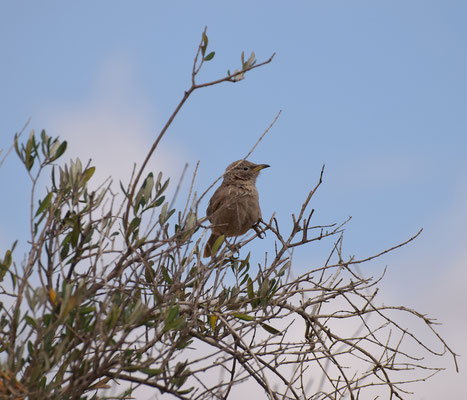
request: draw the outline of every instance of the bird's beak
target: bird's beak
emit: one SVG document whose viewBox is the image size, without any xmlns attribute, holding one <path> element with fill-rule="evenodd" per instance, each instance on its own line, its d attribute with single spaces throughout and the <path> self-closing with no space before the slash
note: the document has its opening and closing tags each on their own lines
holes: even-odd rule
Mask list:
<svg viewBox="0 0 467 400">
<path fill-rule="evenodd" d="M 254 172 L 258 172 L 262 170 L 263 169 L 270 167 L 270 165 L 266 164 L 260 164 L 253 168 Z"/>
</svg>

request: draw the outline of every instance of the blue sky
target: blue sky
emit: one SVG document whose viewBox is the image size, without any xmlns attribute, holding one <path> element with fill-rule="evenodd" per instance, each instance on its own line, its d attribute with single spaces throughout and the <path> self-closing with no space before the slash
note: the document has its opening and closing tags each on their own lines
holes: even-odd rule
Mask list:
<svg viewBox="0 0 467 400">
<path fill-rule="evenodd" d="M 379 271 L 387 264 L 389 268 L 383 287 L 387 301 L 405 304 L 444 321 L 442 330 L 458 352 L 466 352 L 465 338 L 467 323 L 465 315 L 457 315 L 453 306 L 467 306 L 465 291 L 466 273 L 467 135 L 467 3 L 460 1 L 410 1 L 265 1 L 228 3 L 216 1 L 189 2 L 57 1 L 0 2 L 0 46 L 3 55 L 0 65 L 0 149 L 8 149 L 14 135 L 31 116 L 30 127 L 70 141 L 70 155 L 93 160 L 101 176 L 125 177 L 133 162 L 138 162 L 190 84 L 191 63 L 204 25 L 208 25 L 209 47 L 217 52 L 214 60 L 206 64 L 199 79 L 210 80 L 239 67 L 240 53 L 254 51 L 260 62 L 276 52 L 274 62 L 251 73 L 242 83 L 229 83 L 196 92 L 174 122 L 150 167 L 178 176 L 186 160 L 192 169 L 199 159 L 198 189 L 201 193 L 231 161 L 243 157 L 280 109 L 281 117 L 250 159 L 272 165 L 258 180 L 264 217 L 275 211 L 285 227 L 318 177 L 322 163 L 327 165 L 323 184 L 313 202 L 316 223 L 339 222 L 351 215 L 344 244 L 348 255 L 367 256 L 403 241 L 423 227 L 425 231 L 415 243 L 372 264 Z M 0 214 L 0 247 L 8 246 L 13 237 L 24 237 L 27 220 L 27 178 L 12 154 L 0 171 L 2 202 Z M 447 372 L 417 389 L 417 399 L 434 399 L 449 386 L 453 396 L 464 388 L 449 364 Z M 295 256 L 297 271 L 320 259 L 312 248 Z"/>
</svg>

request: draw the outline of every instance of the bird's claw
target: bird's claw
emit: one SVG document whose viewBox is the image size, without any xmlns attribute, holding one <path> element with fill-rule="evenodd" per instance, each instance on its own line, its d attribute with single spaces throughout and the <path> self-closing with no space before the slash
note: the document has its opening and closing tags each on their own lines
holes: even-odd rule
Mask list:
<svg viewBox="0 0 467 400">
<path fill-rule="evenodd" d="M 265 237 L 265 232 L 259 225 L 259 220 L 258 223 L 257 223 L 252 227 L 256 233 L 259 238 L 262 239 Z M 264 233 L 264 237 L 263 235 Z"/>
</svg>

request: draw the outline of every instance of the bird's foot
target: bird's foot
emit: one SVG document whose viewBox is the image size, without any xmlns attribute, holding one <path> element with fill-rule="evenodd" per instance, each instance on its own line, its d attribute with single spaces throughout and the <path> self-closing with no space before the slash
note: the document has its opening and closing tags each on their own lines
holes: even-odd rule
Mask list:
<svg viewBox="0 0 467 400">
<path fill-rule="evenodd" d="M 259 238 L 263 239 L 265 236 L 266 235 L 265 230 L 260 227 L 259 223 L 263 221 L 261 219 L 251 228 L 253 228 Z"/>
</svg>

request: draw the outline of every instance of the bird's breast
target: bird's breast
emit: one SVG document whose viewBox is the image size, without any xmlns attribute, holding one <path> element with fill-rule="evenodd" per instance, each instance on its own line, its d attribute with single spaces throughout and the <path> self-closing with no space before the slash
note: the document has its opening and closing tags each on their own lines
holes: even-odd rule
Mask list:
<svg viewBox="0 0 467 400">
<path fill-rule="evenodd" d="M 246 233 L 261 217 L 261 213 L 259 205 L 257 188 L 253 185 L 230 185 L 219 193 L 223 193 L 218 197 L 217 211 L 212 214 L 211 222 L 216 226 L 212 228 L 216 233 L 228 236 L 237 236 Z"/>
</svg>

